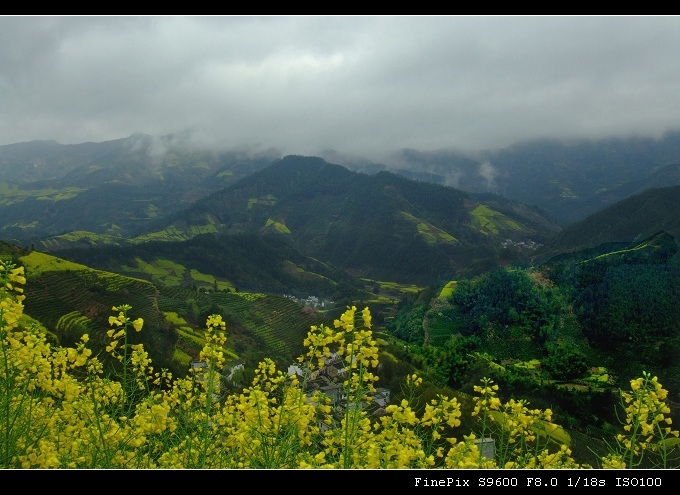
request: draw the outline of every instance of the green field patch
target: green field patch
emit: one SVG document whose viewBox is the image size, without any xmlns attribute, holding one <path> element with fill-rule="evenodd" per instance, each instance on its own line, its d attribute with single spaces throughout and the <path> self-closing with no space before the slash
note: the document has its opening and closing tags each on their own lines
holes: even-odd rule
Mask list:
<svg viewBox="0 0 680 495">
<path fill-rule="evenodd" d="M 70 248 L 75 244 L 92 246 L 109 245 L 120 245 L 120 237 L 104 234 L 99 234 L 87 231 L 74 231 L 56 236 L 40 241 L 43 246 L 47 249 Z"/>
<path fill-rule="evenodd" d="M 235 293 L 236 289 L 235 286 L 228 281 L 217 280 L 217 289 L 220 291 L 234 291 Z"/>
<path fill-rule="evenodd" d="M 136 243 L 143 243 L 153 241 L 182 241 L 190 239 L 192 237 L 182 230 L 179 229 L 173 225 L 163 230 L 141 235 L 130 240 L 130 242 Z"/>
<path fill-rule="evenodd" d="M 218 290 L 236 291 L 235 287 L 229 281 L 221 280 L 216 279 L 213 275 L 203 273 L 195 269 L 190 269 L 190 275 L 191 279 L 197 282 L 200 282 L 204 284 L 207 284 L 214 288 L 216 284 Z"/>
<path fill-rule="evenodd" d="M 195 269 L 188 269 L 183 265 L 167 259 L 159 258 L 148 262 L 139 257 L 135 258 L 135 265 L 122 265 L 120 269 L 127 273 L 136 274 L 140 277 L 151 281 L 156 284 L 168 287 L 178 287 L 198 282 L 198 285 L 204 286 L 208 285 L 213 289 L 216 285 L 217 290 L 222 290 L 235 291 L 235 287 L 228 281 L 218 280 L 212 275 L 203 273 Z"/>
<path fill-rule="evenodd" d="M 153 204 L 149 204 L 147 207 L 146 212 L 148 218 L 156 218 L 158 215 L 158 207 Z"/>
<path fill-rule="evenodd" d="M 397 293 L 409 293 L 414 294 L 419 292 L 423 290 L 423 287 L 418 286 L 414 284 L 402 284 L 394 282 L 388 281 L 382 281 L 365 278 L 360 279 L 368 284 L 378 284 L 379 288 L 381 291 Z"/>
<path fill-rule="evenodd" d="M 171 311 L 162 311 L 165 318 L 166 322 L 176 326 L 187 326 L 188 324 L 186 320 L 182 317 L 178 315 L 178 313 Z"/>
<path fill-rule="evenodd" d="M 439 297 L 443 299 L 447 299 L 451 297 L 453 293 L 458 282 L 456 281 L 450 281 L 444 286 L 440 292 Z"/>
<path fill-rule="evenodd" d="M 166 259 L 156 259 L 150 262 L 146 262 L 140 257 L 135 258 L 136 266 L 122 266 L 121 269 L 127 272 L 143 274 L 153 282 L 169 286 L 179 286 L 184 279 L 186 268 L 182 265 Z"/>
<path fill-rule="evenodd" d="M 179 364 L 182 368 L 188 368 L 193 360 L 192 356 L 187 353 L 181 349 L 176 347 L 173 352 L 172 360 Z"/>
<path fill-rule="evenodd" d="M 86 190 L 85 188 L 70 187 L 66 187 L 59 189 L 45 188 L 47 189 L 25 189 L 18 185 L 3 181 L 0 181 L 0 205 L 6 206 L 30 199 L 52 201 L 56 201 L 72 199 L 82 192 Z"/>
<path fill-rule="evenodd" d="M 512 366 L 519 369 L 530 370 L 539 370 L 541 365 L 540 361 L 536 359 L 534 359 L 527 361 L 519 361 L 512 364 Z"/>
<path fill-rule="evenodd" d="M 62 271 L 66 270 L 79 271 L 91 271 L 92 269 L 84 265 L 65 260 L 48 254 L 36 251 L 32 251 L 31 253 L 19 259 L 24 266 L 28 276 L 35 277 L 39 276 L 43 273 L 53 271 Z"/>
<path fill-rule="evenodd" d="M 33 251 L 29 254 L 18 259 L 26 270 L 28 276 L 32 278 L 36 278 L 45 273 L 59 271 L 68 271 L 81 272 L 87 275 L 90 279 L 95 279 L 102 283 L 106 291 L 111 292 L 115 292 L 130 284 L 132 281 L 150 285 L 148 281 L 131 277 L 124 276 L 114 273 L 93 269 L 87 266 L 66 260 L 44 253 Z"/>
<path fill-rule="evenodd" d="M 91 320 L 87 317 L 76 310 L 66 314 L 58 319 L 55 329 L 62 335 L 68 336 L 74 340 L 78 338 L 84 334 L 89 332 L 91 328 Z"/>
<path fill-rule="evenodd" d="M 33 221 L 31 222 L 18 222 L 11 225 L 11 227 L 15 227 L 23 229 L 32 229 L 38 227 L 38 221 Z"/>
<path fill-rule="evenodd" d="M 655 248 L 655 246 L 650 246 L 650 244 L 646 242 L 642 243 L 642 244 L 635 246 L 631 248 L 605 253 L 597 256 L 591 259 L 585 260 L 580 263 L 584 264 L 591 261 L 605 258 L 613 255 L 617 255 L 625 253 L 629 253 L 641 250 L 648 248 Z"/>
<path fill-rule="evenodd" d="M 211 284 L 215 284 L 215 277 L 211 275 L 202 273 L 199 271 L 195 269 L 191 269 L 190 275 L 193 280 L 199 281 Z"/>
<path fill-rule="evenodd" d="M 207 224 L 209 225 L 195 226 L 190 227 L 192 237 L 203 234 L 218 233 L 219 231 L 217 227 L 213 224 Z"/>
<path fill-rule="evenodd" d="M 257 198 L 249 198 L 247 205 L 248 210 L 252 209 L 253 206 L 257 204 L 265 206 L 273 206 L 276 204 L 277 198 L 271 194 Z"/>
<path fill-rule="evenodd" d="M 328 283 L 334 286 L 338 284 L 337 283 L 326 277 L 313 272 L 307 271 L 297 265 L 289 260 L 285 260 L 283 264 L 283 271 L 287 274 L 300 280 L 321 281 Z"/>
<path fill-rule="evenodd" d="M 366 300 L 365 302 L 367 305 L 390 304 L 393 302 L 393 298 L 388 297 L 383 295 L 375 295 L 370 299 Z"/>
<path fill-rule="evenodd" d="M 393 363 L 398 363 L 399 361 L 394 355 L 386 351 L 381 351 L 380 356 L 381 358 L 388 359 Z"/>
<path fill-rule="evenodd" d="M 217 178 L 230 177 L 233 175 L 233 171 L 231 170 L 226 170 L 216 175 Z"/>
<path fill-rule="evenodd" d="M 260 293 L 237 292 L 236 292 L 235 295 L 239 297 L 248 301 L 255 301 L 259 299 L 266 298 L 266 294 Z"/>
<path fill-rule="evenodd" d="M 178 330 L 179 338 L 185 342 L 190 343 L 191 346 L 194 347 L 200 351 L 204 346 L 206 341 L 204 337 L 196 335 L 196 333 L 191 329 L 187 327 L 179 327 Z"/>
<path fill-rule="evenodd" d="M 274 220 L 270 218 L 268 218 L 263 230 L 267 232 L 271 232 L 285 234 L 290 234 L 291 232 L 285 224 Z"/>
<path fill-rule="evenodd" d="M 592 383 L 595 385 L 600 385 L 613 384 L 614 382 L 613 377 L 605 367 L 596 367 L 590 369 L 589 376 L 585 377 L 584 381 Z"/>
<path fill-rule="evenodd" d="M 107 224 L 102 224 L 101 226 L 106 228 L 106 230 L 107 234 L 113 237 L 121 237 L 123 230 L 121 227 L 114 223 L 110 224 L 112 225 L 107 226 Z"/>
<path fill-rule="evenodd" d="M 202 225 L 193 225 L 186 228 L 182 228 L 172 225 L 163 230 L 141 235 L 130 240 L 130 242 L 137 244 L 153 241 L 184 241 L 200 234 L 217 233 L 224 225 L 219 223 L 210 215 L 205 215 L 206 224 Z"/>
<path fill-rule="evenodd" d="M 402 211 L 401 214 L 408 222 L 414 224 L 418 232 L 429 245 L 434 245 L 440 243 L 451 244 L 455 244 L 459 242 L 457 239 L 448 233 L 423 220 L 418 218 L 407 212 Z"/>
<path fill-rule="evenodd" d="M 522 227 L 516 222 L 510 219 L 501 213 L 494 210 L 485 205 L 480 205 L 470 212 L 472 219 L 472 226 L 485 235 L 491 234 L 496 235 L 504 231 L 506 232 L 510 230 L 517 231 L 521 231 Z"/>
<path fill-rule="evenodd" d="M 165 259 L 156 259 L 155 262 L 156 266 L 163 270 L 166 270 L 168 274 L 173 275 L 179 277 L 183 277 L 186 270 L 184 266 L 178 263 Z"/>
<path fill-rule="evenodd" d="M 215 281 L 215 277 L 209 274 L 205 274 L 195 269 L 191 269 L 190 274 L 191 278 L 196 281 L 207 283 L 207 284 L 214 285 Z"/>
</svg>

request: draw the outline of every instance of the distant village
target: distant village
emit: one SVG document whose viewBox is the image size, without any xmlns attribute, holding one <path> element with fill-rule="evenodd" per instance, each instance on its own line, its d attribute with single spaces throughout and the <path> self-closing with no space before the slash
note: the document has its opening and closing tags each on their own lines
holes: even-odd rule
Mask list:
<svg viewBox="0 0 680 495">
<path fill-rule="evenodd" d="M 305 367 L 295 364 L 288 366 L 288 376 L 297 376 L 299 382 L 304 384 L 306 393 L 309 398 L 318 390 L 330 398 L 334 417 L 337 419 L 342 417 L 347 406 L 347 397 L 342 382 L 348 373 L 344 363 L 337 353 L 332 353 L 329 357 L 325 357 L 323 366 L 316 370 L 311 371 Z M 390 389 L 384 388 L 376 388 L 376 392 L 368 394 L 370 401 L 364 407 L 367 412 L 375 416 L 381 416 L 386 414 L 385 408 L 389 404 L 391 395 Z"/>
<path fill-rule="evenodd" d="M 334 301 L 320 299 L 316 296 L 311 295 L 306 298 L 298 298 L 292 295 L 288 294 L 284 294 L 283 297 L 287 299 L 291 300 L 301 305 L 311 307 L 315 309 L 326 309 L 331 307 L 334 305 Z"/>
<path fill-rule="evenodd" d="M 289 377 L 297 376 L 298 382 L 304 384 L 304 389 L 310 402 L 313 395 L 318 390 L 330 398 L 334 419 L 338 420 L 342 418 L 345 410 L 348 406 L 346 392 L 343 387 L 342 382 L 347 375 L 347 369 L 344 363 L 337 353 L 333 353 L 328 357 L 324 358 L 324 365 L 318 369 L 311 370 L 297 363 L 289 365 L 287 372 Z M 368 394 L 368 401 L 362 406 L 368 414 L 378 417 L 387 414 L 385 409 L 390 402 L 391 392 L 389 388 L 376 388 L 375 392 Z M 243 362 L 237 361 L 223 371 L 223 375 L 227 380 L 236 385 L 239 381 L 239 373 L 244 370 Z M 190 365 L 194 368 L 205 368 L 207 363 L 196 362 Z"/>
<path fill-rule="evenodd" d="M 513 247 L 521 250 L 526 249 L 531 250 L 535 250 L 542 246 L 542 244 L 537 243 L 533 241 L 514 241 L 510 239 L 507 239 L 501 243 L 503 248 Z"/>
</svg>

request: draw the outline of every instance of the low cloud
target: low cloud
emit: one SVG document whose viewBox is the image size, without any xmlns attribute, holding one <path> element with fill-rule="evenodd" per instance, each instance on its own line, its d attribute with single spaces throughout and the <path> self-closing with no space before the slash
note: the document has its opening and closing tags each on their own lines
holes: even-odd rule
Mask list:
<svg viewBox="0 0 680 495">
<path fill-rule="evenodd" d="M 489 161 L 487 161 L 480 164 L 478 172 L 480 176 L 486 180 L 486 184 L 488 189 L 492 191 L 497 189 L 497 185 L 495 180 L 498 174 L 498 172 Z"/>
<path fill-rule="evenodd" d="M 109 17 L 0 17 L 0 144 L 51 138 L 65 144 L 123 138 L 137 132 L 155 136 L 182 134 L 214 147 L 259 150 L 278 149 L 281 153 L 317 154 L 330 149 L 380 162 L 395 150 L 407 148 L 426 150 L 453 148 L 465 151 L 500 148 L 519 141 L 541 138 L 597 138 L 632 135 L 659 136 L 668 129 L 680 129 L 680 17 Z M 480 175 L 493 184 L 493 168 L 480 167 Z M 163 153 L 162 146 L 150 152 Z"/>
</svg>

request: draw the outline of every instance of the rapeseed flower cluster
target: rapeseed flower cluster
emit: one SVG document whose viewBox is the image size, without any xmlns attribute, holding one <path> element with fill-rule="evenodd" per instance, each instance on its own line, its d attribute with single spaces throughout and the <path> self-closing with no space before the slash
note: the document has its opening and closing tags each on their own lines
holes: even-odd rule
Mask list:
<svg viewBox="0 0 680 495">
<path fill-rule="evenodd" d="M 504 403 L 497 397 L 498 385 L 488 378 L 483 378 L 481 386 L 475 386 L 475 391 L 481 395 L 474 398 L 475 406 L 472 415 L 479 417 L 481 438 L 493 437 L 497 466 L 507 468 L 574 468 L 581 467 L 571 457 L 571 451 L 567 445 L 559 445 L 557 449 L 550 434 L 558 429 L 558 425 L 552 423 L 552 410 L 529 409 L 527 401 L 511 399 Z M 480 450 L 479 455 L 481 461 L 482 454 Z"/>
<path fill-rule="evenodd" d="M 645 458 L 655 467 L 666 468 L 668 464 L 671 445 L 679 443 L 675 441 L 679 436 L 679 431 L 671 429 L 672 420 L 668 415 L 670 410 L 665 401 L 668 396 L 668 391 L 658 382 L 658 378 L 644 371 L 643 376 L 630 381 L 631 392 L 621 392 L 621 406 L 626 417 L 622 421 L 624 433 L 617 435 L 617 447 L 608 455 L 603 458 L 603 464 L 607 467 L 616 468 L 629 467 L 627 468 L 639 467 Z"/>
<path fill-rule="evenodd" d="M 388 405 L 380 418 L 367 412 L 375 387 L 379 350 L 371 329 L 370 310 L 349 307 L 332 326 L 312 327 L 304 342 L 307 351 L 299 358 L 303 376 L 287 376 L 269 358 L 260 363 L 250 386 L 239 393 L 224 395 L 221 386 L 227 326 L 220 315 L 210 316 L 206 322 L 205 345 L 198 358 L 205 364 L 184 378 L 175 379 L 165 370 L 155 372 L 144 346 L 128 343 L 128 332 L 143 330 L 143 319 L 132 319 L 129 305 L 113 306 L 106 350 L 117 364 L 116 374 L 106 376 L 103 364 L 88 347 L 89 335 L 84 335 L 74 348 L 52 347 L 35 327 L 23 328 L 19 323 L 23 310 L 24 268 L 2 263 L 0 269 L 0 467 L 13 468 L 491 468 L 503 467 L 548 468 L 577 468 L 568 445 L 558 445 L 550 435 L 557 429 L 550 410 L 531 409 L 524 400 L 502 402 L 497 396 L 498 386 L 486 377 L 476 389 L 474 415 L 479 419 L 474 433 L 453 436 L 461 422 L 461 405 L 457 399 L 441 395 L 423 405 L 421 414 L 416 413 L 422 379 L 416 373 L 407 377 L 403 401 Z M 679 434 L 671 430 L 665 391 L 654 377 L 647 375 L 630 383 L 632 391 L 621 394 L 627 417 L 617 450 L 603 460 L 603 467 L 631 467 L 645 453 L 668 450 L 668 438 Z M 330 361 L 338 365 L 342 398 L 335 403 L 319 390 L 310 391 L 309 383 Z M 492 442 L 495 450 L 490 455 L 482 446 Z"/>
</svg>

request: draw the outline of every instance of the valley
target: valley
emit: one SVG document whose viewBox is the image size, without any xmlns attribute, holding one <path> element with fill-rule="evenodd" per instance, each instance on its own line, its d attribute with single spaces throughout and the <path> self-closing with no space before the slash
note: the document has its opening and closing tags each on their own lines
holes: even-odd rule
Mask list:
<svg viewBox="0 0 680 495">
<path fill-rule="evenodd" d="M 404 397 L 403 381 L 417 371 L 424 380 L 421 406 L 441 392 L 470 408 L 478 379 L 489 375 L 501 386 L 503 399 L 521 397 L 552 410 L 579 462 L 590 463 L 617 431 L 616 409 L 619 389 L 644 371 L 658 375 L 668 390 L 673 420 L 680 421 L 680 264 L 677 240 L 680 233 L 680 185 L 645 188 L 673 175 L 678 136 L 669 133 L 659 144 L 659 159 L 652 161 L 654 142 L 601 142 L 564 146 L 553 143 L 528 144 L 484 156 L 499 168 L 518 163 L 534 178 L 520 191 L 515 179 L 499 174 L 494 188 L 474 176 L 482 161 L 411 152 L 404 162 L 437 164 L 436 172 L 466 170 L 459 178 L 467 190 L 442 185 L 434 172 L 429 181 L 408 179 L 407 169 L 391 171 L 365 163 L 354 171 L 314 156 L 261 157 L 172 148 L 153 159 L 148 152 L 159 139 L 140 135 L 113 142 L 64 147 L 48 141 L 0 147 L 0 259 L 26 268 L 25 316 L 39 323 L 52 345 L 75 346 L 86 333 L 94 355 L 105 355 L 111 307 L 129 303 L 131 318 L 143 318 L 145 331 L 131 336 L 131 344 L 143 343 L 155 365 L 183 378 L 209 341 L 204 327 L 208 316 L 219 313 L 227 325 L 228 338 L 222 349 L 227 366 L 243 366 L 241 378 L 224 386 L 235 391 L 255 377 L 258 364 L 268 357 L 284 370 L 302 353 L 310 327 L 330 325 L 350 306 L 369 307 L 381 347 L 378 386 L 391 390 L 393 405 Z M 649 162 L 634 169 L 631 158 L 600 161 L 605 148 L 642 149 Z M 584 170 L 592 162 L 617 172 L 585 187 Z"/>
</svg>

